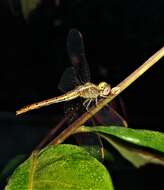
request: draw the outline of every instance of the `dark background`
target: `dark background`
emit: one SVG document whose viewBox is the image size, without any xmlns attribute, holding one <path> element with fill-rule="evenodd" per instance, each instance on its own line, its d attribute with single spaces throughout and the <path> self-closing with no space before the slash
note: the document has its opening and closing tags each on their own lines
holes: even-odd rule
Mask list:
<svg viewBox="0 0 164 190">
<path fill-rule="evenodd" d="M 61 94 L 57 87 L 60 78 L 65 68 L 70 65 L 66 49 L 66 40 L 68 32 L 71 28 L 77 28 L 83 34 L 87 57 L 92 75 L 92 82 L 97 83 L 104 80 L 112 84 L 113 86 L 120 82 L 152 55 L 164 45 L 164 4 L 163 0 L 114 1 L 102 0 L 87 1 L 73 0 L 59 1 L 59 6 L 56 1 L 42 1 L 37 7 L 29 16 L 28 20 L 24 19 L 19 1 L 0 1 L 0 26 L 1 30 L 0 41 L 0 87 L 1 91 L 0 96 L 0 144 L 1 148 L 0 168 L 2 168 L 7 162 L 17 154 L 28 153 L 38 144 L 49 128 L 53 126 L 58 118 L 60 118 L 63 112 L 63 104 L 53 106 L 32 112 L 20 118 L 15 118 L 15 110 L 27 104 L 49 98 Z M 129 126 L 133 128 L 143 128 L 164 131 L 163 124 L 163 111 L 162 107 L 163 99 L 163 58 L 139 79 L 121 94 L 124 101 L 128 117 Z M 163 167 L 149 165 L 138 170 L 129 172 L 125 171 L 113 174 L 114 182 L 116 189 L 148 189 L 160 189 L 155 186 L 160 186 L 160 180 L 164 175 Z"/>
</svg>

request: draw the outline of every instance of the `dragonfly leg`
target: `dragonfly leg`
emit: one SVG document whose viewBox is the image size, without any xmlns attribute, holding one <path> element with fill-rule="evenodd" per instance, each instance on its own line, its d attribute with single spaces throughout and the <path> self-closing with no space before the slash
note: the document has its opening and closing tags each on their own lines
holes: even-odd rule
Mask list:
<svg viewBox="0 0 164 190">
<path fill-rule="evenodd" d="M 95 99 L 96 107 L 98 103 L 98 97 L 96 97 Z"/>
<path fill-rule="evenodd" d="M 88 103 L 86 107 L 87 112 L 92 101 L 92 99 L 89 99 Z"/>
<path fill-rule="evenodd" d="M 92 101 L 92 99 L 86 99 L 83 103 L 83 106 L 86 108 L 87 112 Z"/>
<path fill-rule="evenodd" d="M 83 103 L 83 106 L 86 107 L 87 103 L 88 105 L 89 99 L 86 99 Z"/>
<path fill-rule="evenodd" d="M 104 99 L 104 97 L 96 97 L 95 99 L 96 107 L 97 105 L 99 100 L 102 101 L 100 100 Z"/>
</svg>

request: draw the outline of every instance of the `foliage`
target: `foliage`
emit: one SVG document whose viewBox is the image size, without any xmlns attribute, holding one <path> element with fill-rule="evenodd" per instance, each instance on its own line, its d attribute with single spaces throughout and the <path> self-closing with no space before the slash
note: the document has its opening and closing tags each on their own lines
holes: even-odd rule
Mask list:
<svg viewBox="0 0 164 190">
<path fill-rule="evenodd" d="M 40 151 L 33 152 L 31 156 L 15 170 L 8 183 L 5 190 L 26 189 L 48 190 L 52 189 L 54 190 L 77 189 L 81 190 L 90 189 L 109 189 L 113 189 L 112 181 L 109 173 L 103 165 L 95 158 L 88 153 L 84 148 L 73 145 L 60 144 L 62 145 L 52 145 L 45 148 Z M 139 167 L 149 163 L 152 163 L 164 165 L 164 135 L 163 133 L 147 130 L 138 130 L 116 126 L 108 126 L 86 127 L 82 126 L 77 132 L 91 132 L 97 133 L 111 144 L 121 155 L 135 166 Z"/>
<path fill-rule="evenodd" d="M 69 190 L 77 189 L 75 190 L 97 189 L 101 189 L 106 190 L 113 189 L 111 178 L 108 172 L 105 167 L 87 152 L 82 148 L 78 147 L 74 145 L 66 145 L 62 144 L 64 145 L 50 146 L 45 148 L 39 152 L 35 152 L 22 164 L 17 168 L 10 179 L 8 184 L 4 190 L 15 190 L 19 189 L 23 190 L 27 189 L 34 190 L 63 190 L 65 189 Z"/>
<path fill-rule="evenodd" d="M 80 131 L 87 132 L 96 132 L 98 133 L 112 145 L 123 157 L 129 161 L 136 167 L 140 167 L 146 164 L 151 163 L 164 165 L 164 135 L 163 133 L 147 130 L 137 130 L 129 128 L 125 128 L 116 126 L 105 127 L 101 126 L 102 127 L 82 127 L 78 130 Z M 156 149 L 156 152 L 152 151 Z M 146 149 L 144 148 L 147 147 Z"/>
</svg>

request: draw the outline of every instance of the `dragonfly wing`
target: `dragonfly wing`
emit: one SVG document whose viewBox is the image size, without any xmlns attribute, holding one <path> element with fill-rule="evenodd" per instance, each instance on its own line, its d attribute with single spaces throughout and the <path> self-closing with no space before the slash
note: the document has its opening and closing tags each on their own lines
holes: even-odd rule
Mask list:
<svg viewBox="0 0 164 190">
<path fill-rule="evenodd" d="M 103 146 L 102 142 L 100 138 L 101 137 L 95 134 L 89 133 L 78 133 L 80 134 L 75 134 L 75 137 L 78 144 L 83 147 L 93 156 L 102 161 L 104 157 L 103 152 Z"/>
<path fill-rule="evenodd" d="M 86 59 L 85 54 L 85 50 L 83 40 L 81 33 L 77 30 L 76 29 L 72 29 L 69 33 L 68 35 L 67 42 L 67 48 L 70 59 L 75 71 L 76 75 L 78 79 L 81 83 L 85 83 L 90 81 L 90 77 L 89 66 Z"/>
<path fill-rule="evenodd" d="M 99 124 L 106 125 L 115 125 L 127 127 L 128 125 L 125 119 L 116 111 L 110 106 L 107 106 L 105 107 L 97 113 L 94 117 Z"/>
<path fill-rule="evenodd" d="M 71 111 L 72 114 L 69 118 L 68 123 L 71 123 L 75 120 L 86 111 L 86 110 L 82 103 L 83 103 L 82 98 L 76 98 L 76 99 L 69 101 L 64 104 L 64 111 L 67 116 Z"/>
<path fill-rule="evenodd" d="M 75 71 L 74 71 L 73 67 L 68 67 L 64 72 L 62 76 L 58 85 L 58 89 L 62 92 L 67 92 L 73 89 L 78 85 L 81 83 L 76 79 L 75 75 Z"/>
</svg>

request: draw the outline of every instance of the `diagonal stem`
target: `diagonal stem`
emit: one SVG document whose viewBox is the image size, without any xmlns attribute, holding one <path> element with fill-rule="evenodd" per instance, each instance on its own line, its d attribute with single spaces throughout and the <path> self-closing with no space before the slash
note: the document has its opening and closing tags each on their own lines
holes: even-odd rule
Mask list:
<svg viewBox="0 0 164 190">
<path fill-rule="evenodd" d="M 137 79 L 152 66 L 160 60 L 164 55 L 164 46 L 153 55 L 145 62 L 138 68 L 126 78 L 115 87 L 112 89 L 117 88 L 120 90 L 118 92 L 110 95 L 106 98 L 102 100 L 99 102 L 98 103 L 96 107 L 95 106 L 90 109 L 89 112 L 86 112 L 80 117 L 75 121 L 67 128 L 56 137 L 50 144 L 58 144 L 62 143 L 65 139 L 75 132 L 78 128 L 88 120 L 101 109 L 106 105 L 111 102 L 114 98 L 124 90 L 130 85 Z"/>
</svg>

